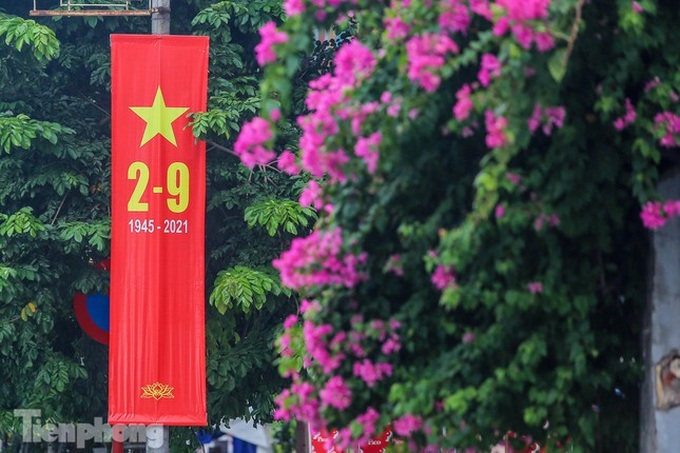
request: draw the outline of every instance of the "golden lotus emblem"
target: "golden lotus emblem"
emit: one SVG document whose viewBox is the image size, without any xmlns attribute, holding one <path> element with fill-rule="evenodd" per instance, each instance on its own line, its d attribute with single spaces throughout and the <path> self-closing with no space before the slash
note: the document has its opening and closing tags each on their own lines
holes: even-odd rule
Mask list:
<svg viewBox="0 0 680 453">
<path fill-rule="evenodd" d="M 142 387 L 142 392 L 141 398 L 152 398 L 157 401 L 164 398 L 174 398 L 173 392 L 174 388 L 166 384 L 163 384 L 159 382 L 154 383 Z"/>
</svg>

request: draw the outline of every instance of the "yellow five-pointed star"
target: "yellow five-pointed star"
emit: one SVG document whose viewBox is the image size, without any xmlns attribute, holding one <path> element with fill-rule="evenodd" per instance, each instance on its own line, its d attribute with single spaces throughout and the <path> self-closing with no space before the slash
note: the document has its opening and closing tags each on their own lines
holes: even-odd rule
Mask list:
<svg viewBox="0 0 680 453">
<path fill-rule="evenodd" d="M 147 123 L 140 145 L 140 147 L 157 135 L 160 134 L 172 144 L 177 146 L 172 126 L 173 122 L 189 109 L 186 107 L 167 107 L 160 87 L 159 85 L 155 98 L 151 107 L 130 107 L 130 109 Z"/>
</svg>

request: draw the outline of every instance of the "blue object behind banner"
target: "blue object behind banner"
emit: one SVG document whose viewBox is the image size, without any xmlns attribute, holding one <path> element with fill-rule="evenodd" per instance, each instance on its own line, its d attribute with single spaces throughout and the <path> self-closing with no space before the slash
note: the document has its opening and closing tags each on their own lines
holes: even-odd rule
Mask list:
<svg viewBox="0 0 680 453">
<path fill-rule="evenodd" d="M 86 299 L 87 309 L 94 324 L 103 330 L 109 332 L 109 296 L 99 293 L 95 294 L 89 294 Z"/>
<path fill-rule="evenodd" d="M 233 438 L 233 453 L 256 453 L 257 449 L 257 446 L 249 443 L 237 438 Z"/>
<path fill-rule="evenodd" d="M 74 309 L 77 321 L 83 330 L 93 339 L 103 344 L 108 344 L 109 330 L 109 299 L 108 295 L 98 293 L 86 295 L 82 293 L 77 293 L 74 297 Z"/>
</svg>

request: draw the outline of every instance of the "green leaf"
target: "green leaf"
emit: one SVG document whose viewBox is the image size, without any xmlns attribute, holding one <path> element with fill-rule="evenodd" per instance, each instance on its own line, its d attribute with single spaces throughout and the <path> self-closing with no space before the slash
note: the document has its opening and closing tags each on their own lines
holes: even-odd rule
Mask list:
<svg viewBox="0 0 680 453">
<path fill-rule="evenodd" d="M 547 64 L 549 72 L 553 79 L 557 82 L 561 82 L 565 75 L 567 70 L 567 62 L 565 58 L 566 54 L 566 50 L 561 49 L 554 52 L 549 59 Z"/>
</svg>

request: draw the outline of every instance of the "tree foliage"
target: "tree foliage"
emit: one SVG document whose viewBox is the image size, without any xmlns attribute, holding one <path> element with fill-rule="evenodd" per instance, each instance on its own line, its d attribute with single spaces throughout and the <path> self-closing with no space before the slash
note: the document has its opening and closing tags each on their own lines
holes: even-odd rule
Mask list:
<svg viewBox="0 0 680 453">
<path fill-rule="evenodd" d="M 307 420 L 315 429 L 338 428 L 342 444 L 367 442 L 391 422 L 396 433 L 422 446 L 489 448 L 500 441 L 524 443 L 523 435 L 551 448 L 573 451 L 637 451 L 637 394 L 643 376 L 639 340 L 641 312 L 645 294 L 647 237 L 641 221 L 654 228 L 676 213 L 674 202 L 655 203 L 658 177 L 674 165 L 678 144 L 678 70 L 677 9 L 669 1 L 463 1 L 287 1 L 284 5 L 290 16 L 281 28 L 263 30 L 260 52 L 266 63 L 262 94 L 277 105 L 264 102 L 261 115 L 275 133 L 297 103 L 290 97 L 315 30 L 331 30 L 351 18 L 357 24 L 355 38 L 338 49 L 328 74 L 312 78 L 299 125 L 301 129 L 297 163 L 312 177 L 300 200 L 321 209 L 314 234 L 298 240 L 275 262 L 284 283 L 306 298 L 297 317 L 288 319 L 279 341 L 281 372 L 292 381 L 278 400 L 278 418 Z M 243 126 L 238 142 L 244 162 L 269 163 L 268 149 L 281 149 L 253 132 L 264 127 L 257 120 Z"/>
<path fill-rule="evenodd" d="M 11 437 L 21 433 L 20 420 L 12 415 L 15 408 L 41 408 L 43 420 L 89 422 L 106 414 L 107 376 L 107 349 L 87 337 L 78 327 L 72 308 L 74 292 L 108 292 L 108 274 L 93 265 L 109 256 L 110 220 L 110 33 L 149 33 L 148 19 L 99 17 L 27 20 L 28 5 L 15 4 L 0 6 L 0 222 L 0 434 Z M 210 423 L 239 416 L 265 421 L 272 419 L 273 397 L 284 385 L 274 366 L 274 337 L 284 317 L 295 310 L 294 298 L 283 288 L 270 263 L 297 233 L 307 233 L 314 210 L 299 207 L 296 201 L 302 182 L 291 180 L 274 166 L 255 172 L 243 167 L 232 153 L 233 136 L 262 107 L 258 87 L 262 72 L 253 60 L 258 28 L 267 21 L 283 19 L 280 1 L 193 1 L 173 3 L 172 33 L 210 35 L 209 111 L 194 113 L 194 134 L 208 142 L 206 238 L 208 407 Z"/>
</svg>

